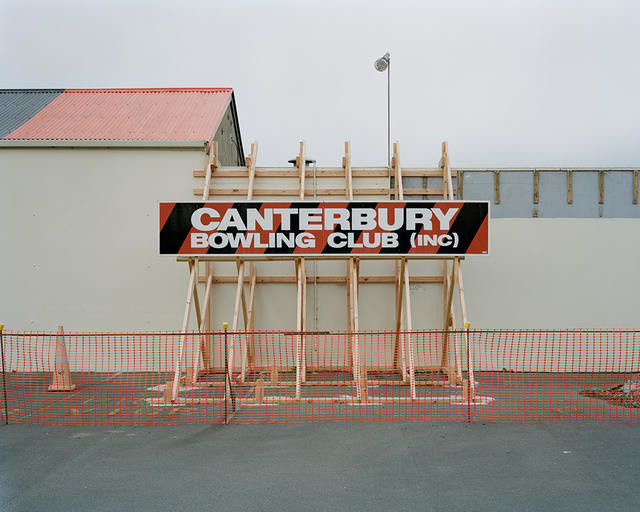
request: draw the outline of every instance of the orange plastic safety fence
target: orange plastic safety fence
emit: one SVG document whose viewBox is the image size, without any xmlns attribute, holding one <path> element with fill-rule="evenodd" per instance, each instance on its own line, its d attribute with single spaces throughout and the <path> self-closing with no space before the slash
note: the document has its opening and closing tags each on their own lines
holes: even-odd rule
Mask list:
<svg viewBox="0 0 640 512">
<path fill-rule="evenodd" d="M 497 330 L 445 331 L 428 330 L 405 332 L 294 332 L 272 331 L 250 332 L 50 333 L 2 332 L 4 363 L 2 386 L 2 419 L 12 423 L 60 425 L 153 425 L 211 423 L 267 423 L 350 421 L 429 421 L 534 422 L 638 422 L 640 418 L 640 330 Z"/>
</svg>

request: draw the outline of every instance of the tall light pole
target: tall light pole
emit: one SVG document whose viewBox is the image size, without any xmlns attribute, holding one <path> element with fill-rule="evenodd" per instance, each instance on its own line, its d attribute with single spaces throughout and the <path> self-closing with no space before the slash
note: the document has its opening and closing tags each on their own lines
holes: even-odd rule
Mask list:
<svg viewBox="0 0 640 512">
<path fill-rule="evenodd" d="M 382 72 L 387 71 L 387 144 L 388 162 L 389 174 L 391 171 L 391 155 L 390 128 L 390 53 L 387 52 L 380 58 L 376 60 L 374 66 L 377 71 Z"/>
</svg>

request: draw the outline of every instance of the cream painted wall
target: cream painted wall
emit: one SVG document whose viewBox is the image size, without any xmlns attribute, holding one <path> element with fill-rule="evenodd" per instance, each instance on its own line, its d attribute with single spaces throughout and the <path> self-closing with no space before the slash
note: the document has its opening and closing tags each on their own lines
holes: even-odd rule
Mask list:
<svg viewBox="0 0 640 512">
<path fill-rule="evenodd" d="M 537 328 L 640 327 L 640 306 L 638 300 L 640 285 L 640 219 L 501 219 L 493 221 L 491 227 L 491 257 L 469 258 L 464 272 L 469 314 L 475 328 Z"/>
<path fill-rule="evenodd" d="M 474 328 L 572 328 L 639 327 L 640 317 L 637 296 L 640 285 L 640 219 L 494 219 L 491 224 L 491 256 L 468 257 L 462 264 L 468 315 Z M 282 328 L 283 323 L 290 327 L 295 325 L 295 285 L 264 285 L 257 290 L 257 325 L 267 328 Z M 365 330 L 392 328 L 394 320 L 394 285 L 364 284 L 360 288 L 360 327 Z M 411 296 L 414 328 L 439 328 L 442 324 L 442 287 L 434 284 L 413 284 Z M 318 329 L 326 330 L 344 329 L 346 325 L 345 288 L 338 285 L 319 285 Z M 393 262 L 361 261 L 361 275 L 393 274 Z M 413 274 L 431 274 L 441 270 L 441 263 L 411 261 L 409 267 Z M 320 262 L 321 273 L 337 275 L 345 272 L 345 262 Z M 229 300 L 217 306 L 214 325 L 218 325 L 234 313 Z M 308 291 L 309 308 L 307 317 L 310 327 L 314 318 L 313 291 L 311 286 Z M 259 272 L 278 273 L 274 270 L 281 263 L 264 263 Z M 307 262 L 308 274 L 313 275 L 313 262 Z M 233 293 L 233 285 L 225 286 L 225 293 Z M 285 267 L 293 275 L 291 263 Z"/>
<path fill-rule="evenodd" d="M 171 257 L 157 257 L 157 200 L 192 200 L 192 169 L 201 168 L 204 157 L 202 151 L 142 149 L 1 149 L 0 154 L 1 283 L 0 288 L 0 318 L 10 330 L 52 330 L 61 323 L 69 331 L 175 330 L 181 327 L 188 268 Z M 496 219 L 491 224 L 491 257 L 468 257 L 463 265 L 468 314 L 474 328 L 632 327 L 638 326 L 636 294 L 640 287 L 640 274 L 637 269 L 640 246 L 640 219 Z M 256 320 L 258 329 L 295 328 L 295 289 L 294 285 L 259 285 L 256 294 Z M 361 285 L 360 328 L 383 329 L 393 326 L 394 291 L 392 285 Z M 442 294 L 440 285 L 411 285 L 414 328 L 439 328 L 442 323 Z M 324 284 L 319 287 L 318 329 L 338 330 L 346 328 L 345 286 Z M 235 285 L 217 285 L 214 291 L 213 326 L 232 318 Z M 393 263 L 362 261 L 361 275 L 393 274 Z M 293 274 L 292 263 L 270 262 L 258 264 L 260 274 Z M 319 262 L 321 274 L 344 274 L 345 262 Z M 411 273 L 439 270 L 441 263 L 411 262 Z M 314 289 L 308 288 L 308 323 L 314 328 Z M 233 263 L 216 264 L 215 274 L 234 274 Z M 314 262 L 307 262 L 308 274 L 314 274 Z"/>
<path fill-rule="evenodd" d="M 192 169 L 202 168 L 205 152 L 196 150 L 125 149 L 5 149 L 0 149 L 0 238 L 0 257 L 2 277 L 0 288 L 0 317 L 8 329 L 51 330 L 61 323 L 69 331 L 111 331 L 179 328 L 181 323 L 184 282 L 183 269 L 171 258 L 157 257 L 157 201 L 162 200 L 191 200 Z"/>
</svg>

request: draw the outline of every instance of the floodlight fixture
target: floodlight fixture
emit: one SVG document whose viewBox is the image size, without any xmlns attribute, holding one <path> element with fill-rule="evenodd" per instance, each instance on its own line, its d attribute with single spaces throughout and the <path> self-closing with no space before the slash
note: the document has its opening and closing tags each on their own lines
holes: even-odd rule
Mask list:
<svg viewBox="0 0 640 512">
<path fill-rule="evenodd" d="M 386 71 L 389 65 L 390 58 L 390 54 L 389 53 L 385 53 L 385 55 L 380 58 L 376 60 L 374 66 L 377 71 L 382 72 Z"/>
</svg>

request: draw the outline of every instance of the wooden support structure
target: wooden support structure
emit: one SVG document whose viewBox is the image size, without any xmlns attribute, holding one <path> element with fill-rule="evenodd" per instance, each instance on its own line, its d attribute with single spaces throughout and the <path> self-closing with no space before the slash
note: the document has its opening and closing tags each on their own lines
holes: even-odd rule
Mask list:
<svg viewBox="0 0 640 512">
<path fill-rule="evenodd" d="M 194 293 L 196 270 L 198 263 L 198 259 L 189 260 L 190 276 L 184 313 L 177 359 L 175 365 L 174 377 L 172 385 L 172 390 L 171 401 L 176 401 L 179 389 L 181 370 L 181 364 L 186 350 L 187 334 L 191 310 L 191 304 Z"/>
<path fill-rule="evenodd" d="M 358 294 L 359 290 L 358 267 L 358 261 L 354 258 L 347 259 L 346 272 L 347 294 L 348 335 L 349 339 L 348 346 L 351 366 L 353 378 L 356 385 L 356 393 L 359 398 L 362 392 L 362 384 L 360 374 L 360 353 L 359 338 L 358 334 L 359 330 L 359 299 Z M 344 143 L 345 151 L 342 160 L 342 164 L 344 171 L 345 185 L 344 194 L 346 199 L 350 201 L 354 198 L 352 165 L 351 158 L 351 145 L 349 140 Z"/>
<path fill-rule="evenodd" d="M 260 275 L 256 277 L 256 284 L 296 284 L 296 279 L 295 275 Z M 346 284 L 348 278 L 346 274 L 344 275 L 321 275 L 316 278 L 311 275 L 307 275 L 307 284 L 316 282 L 320 284 Z M 359 275 L 359 284 L 394 284 L 396 280 L 395 275 Z M 442 284 L 445 278 L 441 275 L 410 275 L 410 283 L 415 284 Z M 233 284 L 237 283 L 237 276 L 225 276 L 213 275 L 212 284 Z M 200 276 L 199 283 L 206 283 L 208 279 L 204 276 Z M 246 284 L 250 284 L 251 280 L 250 276 L 246 275 L 244 279 Z"/>
<path fill-rule="evenodd" d="M 407 373 L 405 343 L 405 336 L 400 332 L 402 328 L 403 299 L 403 295 L 409 292 L 409 288 L 404 283 L 404 277 L 407 270 L 407 260 L 403 258 L 401 261 L 396 261 L 396 300 L 395 305 L 396 319 L 395 326 L 396 336 L 394 348 L 394 365 L 398 365 L 398 356 L 400 359 L 400 369 L 403 382 L 407 382 L 408 375 Z M 392 172 L 394 179 L 394 191 L 396 200 L 404 200 L 403 178 L 399 156 L 399 146 L 396 141 L 393 146 L 392 168 Z M 411 310 L 407 307 L 407 317 L 410 321 Z M 446 181 L 443 181 L 443 187 L 446 188 Z"/>
<path fill-rule="evenodd" d="M 307 275 L 304 256 L 291 256 L 295 275 L 258 275 L 258 264 L 251 258 L 237 257 L 235 276 L 223 275 L 213 267 L 219 263 L 210 258 L 178 258 L 189 263 L 189 280 L 181 333 L 173 380 L 165 386 L 164 396 L 171 403 L 185 399 L 179 397 L 180 383 L 198 385 L 199 376 L 212 372 L 229 372 L 235 384 L 255 386 L 254 404 L 269 403 L 263 378 L 254 372 L 266 371 L 269 386 L 292 385 L 295 389 L 292 400 L 304 401 L 303 386 L 314 383 L 310 372 L 323 371 L 322 363 L 308 358 L 313 353 L 307 348 L 314 338 L 307 325 L 307 284 L 316 286 L 326 283 L 345 285 L 348 334 L 345 340 L 346 370 L 350 372 L 358 403 L 370 401 L 368 386 L 372 372 L 386 371 L 397 372 L 402 383 L 408 386 L 410 400 L 419 400 L 417 387 L 424 385 L 460 386 L 466 380 L 468 400 L 475 400 L 475 386 L 472 373 L 473 362 L 468 360 L 473 352 L 467 335 L 466 341 L 450 332 L 456 329 L 455 305 L 459 306 L 461 323 L 467 323 L 467 318 L 460 257 L 442 257 L 442 275 L 411 275 L 410 260 L 405 257 L 396 257 L 394 275 L 360 275 L 362 260 L 356 256 L 347 258 L 345 275 Z M 204 178 L 203 186 L 194 188 L 194 193 L 203 200 L 245 196 L 247 200 L 269 196 L 304 201 L 309 195 L 321 201 L 341 196 L 348 200 L 363 196 L 404 200 L 405 195 L 422 195 L 425 199 L 452 200 L 463 195 L 462 172 L 451 171 L 447 142 L 442 143 L 442 156 L 437 168 L 402 169 L 399 142 L 394 142 L 392 163 L 393 191 L 389 191 L 387 167 L 353 167 L 350 142 L 345 142 L 342 166 L 337 168 L 307 168 L 305 143 L 301 141 L 294 168 L 257 168 L 257 142 L 252 144 L 245 166 L 221 167 L 218 161 L 218 149 L 215 142 L 211 142 L 204 169 L 193 171 L 194 178 Z M 256 361 L 255 332 L 256 285 L 290 282 L 296 286 L 295 341 L 293 365 L 279 361 Z M 360 339 L 359 303 L 360 285 L 395 284 L 395 335 L 391 365 L 387 367 L 368 357 Z M 416 358 L 411 289 L 413 283 L 441 284 L 443 289 L 443 332 L 437 364 L 429 364 Z M 235 293 L 229 338 L 227 366 L 216 364 L 212 353 L 211 330 L 212 293 L 215 285 L 235 283 Z M 423 177 L 423 187 L 406 189 L 403 180 L 408 177 Z M 196 314 L 198 333 L 191 338 L 188 332 L 192 304 Z M 495 203 L 500 204 L 500 176 L 497 170 L 494 174 Z M 442 380 L 419 377 L 420 372 L 440 372 L 445 376 Z M 539 200 L 538 171 L 534 175 L 534 203 Z M 466 349 L 468 365 L 463 375 L 462 345 Z M 316 181 L 333 180 L 330 186 L 318 186 Z M 281 180 L 295 180 L 295 185 L 282 186 Z M 186 380 L 181 379 L 182 366 L 186 366 Z M 335 184 L 336 179 L 344 179 L 344 187 Z M 273 177 L 279 181 L 275 186 L 268 186 Z M 634 176 L 634 191 L 637 187 L 637 172 Z M 572 195 L 568 183 L 568 200 Z"/>
<path fill-rule="evenodd" d="M 231 341 L 228 352 L 228 362 L 227 371 L 229 375 L 233 376 L 234 368 L 235 347 L 237 339 L 236 333 L 239 329 L 239 316 L 241 305 L 246 301 L 243 301 L 244 295 L 244 273 L 245 263 L 240 260 L 236 260 L 237 272 L 237 284 L 232 321 L 231 333 Z M 246 312 L 244 317 L 246 320 Z"/>
<path fill-rule="evenodd" d="M 263 404 L 264 402 L 264 382 L 262 378 L 261 377 L 256 381 L 255 390 L 255 403 L 258 404 Z"/>
<path fill-rule="evenodd" d="M 255 191 L 254 195 L 258 197 L 270 196 L 287 197 L 295 196 L 297 189 L 273 188 L 275 189 L 262 189 Z M 382 188 L 354 188 L 353 191 L 354 196 L 380 196 L 386 198 L 388 195 L 388 189 Z M 409 195 L 422 195 L 427 196 L 436 195 L 440 195 L 444 192 L 442 188 L 406 188 L 405 193 Z M 217 189 L 211 192 L 211 196 L 246 196 L 248 188 L 231 188 L 229 189 Z M 344 196 L 344 191 L 340 188 L 323 188 L 315 190 L 317 196 Z M 199 195 L 203 193 L 204 188 L 193 188 L 195 195 Z M 305 188 L 305 195 L 312 195 L 314 191 L 312 188 Z"/>
<path fill-rule="evenodd" d="M 442 347 L 442 359 L 441 363 L 443 368 L 447 368 L 446 373 L 449 378 L 449 384 L 455 384 L 462 380 L 462 374 L 460 353 L 458 343 L 454 341 L 454 359 L 453 364 L 455 371 L 451 371 L 448 361 L 449 331 L 451 327 L 455 328 L 455 316 L 453 306 L 453 291 L 456 284 L 458 285 L 460 293 L 459 299 L 463 320 L 463 325 L 466 320 L 466 307 L 464 294 L 460 287 L 462 282 L 462 275 L 460 267 L 460 258 L 456 257 L 453 261 L 452 268 L 451 277 L 448 276 L 448 265 L 446 261 L 443 264 L 443 273 L 445 280 L 443 307 L 444 313 L 444 331 Z M 446 142 L 443 142 L 442 157 L 442 167 L 446 182 L 450 185 L 452 180 L 451 172 L 449 163 L 448 146 Z M 500 198 L 500 194 L 499 173 L 494 173 L 495 195 L 495 202 L 499 204 Z M 454 200 L 453 191 L 451 186 L 447 186 L 444 200 Z M 451 375 L 456 375 L 456 383 L 452 382 Z"/>
<path fill-rule="evenodd" d="M 201 303 L 198 291 L 200 262 L 198 257 L 187 260 L 190 272 L 190 276 L 182 328 L 171 391 L 171 401 L 175 401 L 178 395 L 183 361 L 186 354 L 187 336 L 192 302 L 195 309 L 199 335 L 193 351 L 193 357 L 186 367 L 185 384 L 195 384 L 199 380 L 201 362 L 204 372 L 210 371 L 211 355 L 209 351 L 210 341 L 206 334 L 211 328 L 211 299 L 214 280 L 212 263 L 208 261 L 205 264 L 204 283 L 205 281 L 204 296 Z M 253 297 L 256 282 L 255 265 L 250 263 L 250 274 L 251 284 L 248 305 L 244 290 L 244 261 L 237 260 L 238 273 L 236 298 L 232 331 L 227 370 L 232 376 L 234 368 L 235 347 L 239 325 L 238 319 L 241 303 L 245 330 L 248 330 L 249 317 L 253 318 Z M 209 150 L 206 156 L 204 173 L 205 185 L 201 193 L 203 201 L 207 201 L 211 194 L 211 181 L 215 178 L 216 170 L 219 166 L 217 142 L 213 141 L 208 145 Z M 252 199 L 257 151 L 257 142 L 251 145 L 251 154 L 246 157 L 247 173 L 249 180 L 247 199 Z M 242 340 L 241 351 L 241 366 L 240 381 L 244 383 L 249 359 L 249 349 L 247 340 Z"/>
<path fill-rule="evenodd" d="M 299 172 L 296 168 L 286 167 L 288 168 L 271 167 L 256 168 L 255 174 L 255 178 L 299 178 Z M 388 167 L 358 167 L 352 166 L 352 178 L 386 178 L 388 175 Z M 403 172 L 404 177 L 438 178 L 442 178 L 442 172 L 440 168 L 406 168 Z M 218 178 L 246 178 L 249 176 L 248 167 L 239 167 L 227 166 L 217 169 L 215 175 Z M 343 168 L 339 167 L 323 168 L 325 167 L 317 167 L 315 174 L 320 178 L 344 178 L 344 173 Z M 206 178 L 206 171 L 196 170 L 192 172 L 194 178 Z M 307 179 L 314 176 L 314 170 L 306 169 L 305 174 Z M 452 170 L 452 176 L 456 177 L 458 171 Z M 212 193 L 218 190 L 217 186 Z M 291 195 L 297 195 L 296 191 Z M 385 189 L 387 195 L 389 190 Z M 199 196 L 202 192 L 195 194 Z"/>
<path fill-rule="evenodd" d="M 249 272 L 250 284 L 248 305 L 244 291 L 244 268 L 243 271 L 243 278 L 238 277 L 238 285 L 241 291 L 243 310 L 244 327 L 245 331 L 254 331 L 254 302 L 255 288 L 257 280 L 257 273 L 255 263 L 251 262 L 249 265 Z M 241 383 L 245 382 L 246 376 L 249 369 L 253 363 L 255 346 L 254 348 L 255 335 L 252 333 L 244 337 L 242 341 L 242 349 L 241 367 L 239 381 Z M 247 200 L 253 199 L 258 145 L 256 141 L 251 144 L 251 152 L 245 159 L 248 172 Z"/>
<path fill-rule="evenodd" d="M 296 398 L 299 399 L 301 386 L 306 380 L 306 336 L 304 333 L 306 330 L 306 289 L 307 285 L 305 261 L 303 257 L 294 259 L 295 267 L 297 292 L 296 313 L 296 356 L 295 360 L 296 372 Z M 296 159 L 296 164 L 298 171 L 298 200 L 305 200 L 306 161 L 306 150 L 304 141 L 300 141 L 299 146 L 299 153 Z"/>
<path fill-rule="evenodd" d="M 360 402 L 364 403 L 368 403 L 368 384 L 367 369 L 365 365 L 360 368 L 360 394 L 357 396 L 360 398 Z"/>
<path fill-rule="evenodd" d="M 295 390 L 296 398 L 300 398 L 302 379 L 302 365 L 301 361 L 303 356 L 302 339 L 302 333 L 303 329 L 302 320 L 303 295 L 301 273 L 301 263 L 298 258 L 295 263 L 296 268 L 297 288 L 296 313 L 296 331 L 295 364 L 296 377 L 295 386 L 296 386 Z"/>
</svg>

